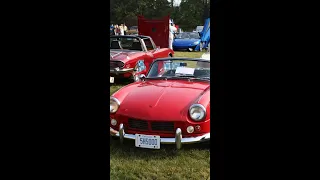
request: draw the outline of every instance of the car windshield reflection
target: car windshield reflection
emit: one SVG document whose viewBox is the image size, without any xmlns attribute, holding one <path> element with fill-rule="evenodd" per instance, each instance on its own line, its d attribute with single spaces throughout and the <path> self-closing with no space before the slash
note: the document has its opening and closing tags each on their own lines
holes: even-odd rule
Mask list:
<svg viewBox="0 0 320 180">
<path fill-rule="evenodd" d="M 186 32 L 178 34 L 177 34 L 175 38 L 178 39 L 200 39 L 200 37 L 199 33 L 193 33 Z"/>
<path fill-rule="evenodd" d="M 147 78 L 151 79 L 154 78 L 180 78 L 193 79 L 210 80 L 210 63 L 209 61 L 193 60 L 173 59 L 175 60 L 158 60 L 153 63 L 151 68 L 147 76 Z"/>
</svg>

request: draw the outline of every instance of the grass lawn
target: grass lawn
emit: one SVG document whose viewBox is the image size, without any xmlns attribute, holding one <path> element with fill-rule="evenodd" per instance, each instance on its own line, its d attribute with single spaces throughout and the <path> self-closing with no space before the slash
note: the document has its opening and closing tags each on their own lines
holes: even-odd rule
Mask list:
<svg viewBox="0 0 320 180">
<path fill-rule="evenodd" d="M 128 179 L 132 180 L 153 179 L 172 179 L 176 180 L 181 179 L 197 179 L 205 180 L 209 179 L 210 173 L 210 150 L 206 144 L 183 145 L 181 150 L 177 151 L 174 145 L 161 145 L 161 149 L 159 150 L 136 148 L 133 141 L 125 140 L 124 145 L 121 145 L 119 141 L 114 140 L 110 138 L 110 180 L 123 180 Z M 205 52 L 179 52 L 175 52 L 175 57 L 191 57 L 198 58 Z M 110 95 L 125 85 L 110 85 Z"/>
</svg>

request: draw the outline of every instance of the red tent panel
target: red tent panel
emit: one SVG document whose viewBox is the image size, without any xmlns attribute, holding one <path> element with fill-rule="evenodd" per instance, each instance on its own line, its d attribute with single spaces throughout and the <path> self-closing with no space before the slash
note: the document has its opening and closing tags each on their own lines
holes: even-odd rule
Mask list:
<svg viewBox="0 0 320 180">
<path fill-rule="evenodd" d="M 169 16 L 167 16 L 161 19 L 154 20 L 146 19 L 142 16 L 138 16 L 138 29 L 139 35 L 141 35 L 150 36 L 153 40 L 157 46 L 160 46 L 160 48 L 168 48 L 169 44 Z"/>
</svg>

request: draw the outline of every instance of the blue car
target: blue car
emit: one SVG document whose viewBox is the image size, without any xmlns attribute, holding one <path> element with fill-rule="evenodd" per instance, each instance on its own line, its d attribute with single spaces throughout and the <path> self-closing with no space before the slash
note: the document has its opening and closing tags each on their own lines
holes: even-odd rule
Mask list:
<svg viewBox="0 0 320 180">
<path fill-rule="evenodd" d="M 198 45 L 195 50 L 198 51 L 196 50 L 200 50 L 201 52 L 202 48 L 207 48 L 209 43 L 210 43 L 210 18 L 209 18 L 207 19 L 206 19 L 205 23 L 201 32 L 199 32 L 201 38 L 201 42 L 199 47 Z"/>
<path fill-rule="evenodd" d="M 183 50 L 194 51 L 198 45 L 199 47 L 200 45 L 201 38 L 198 32 L 184 32 L 182 33 L 176 34 L 173 43 L 173 49 L 176 50 Z M 198 49 L 201 49 L 202 51 L 202 47 Z"/>
</svg>

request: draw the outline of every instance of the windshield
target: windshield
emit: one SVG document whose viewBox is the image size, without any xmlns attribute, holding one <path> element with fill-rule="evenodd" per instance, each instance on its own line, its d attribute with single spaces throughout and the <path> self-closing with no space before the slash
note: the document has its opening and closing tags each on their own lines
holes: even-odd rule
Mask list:
<svg viewBox="0 0 320 180">
<path fill-rule="evenodd" d="M 176 39 L 200 39 L 199 33 L 188 33 L 184 32 L 186 33 L 181 33 L 176 35 Z"/>
<path fill-rule="evenodd" d="M 208 61 L 190 60 L 177 59 L 173 60 L 158 60 L 154 62 L 147 76 L 147 78 L 157 78 L 161 77 L 170 78 L 190 78 L 205 79 L 210 80 L 210 62 Z"/>
<path fill-rule="evenodd" d="M 135 50 L 142 51 L 142 48 L 141 43 L 138 38 L 126 37 L 110 37 L 110 49 L 120 49 Z"/>
<path fill-rule="evenodd" d="M 197 26 L 196 29 L 197 32 L 201 32 L 203 30 L 204 26 Z"/>
</svg>

